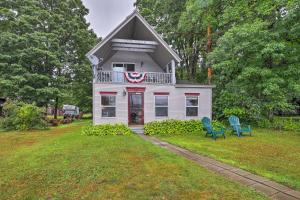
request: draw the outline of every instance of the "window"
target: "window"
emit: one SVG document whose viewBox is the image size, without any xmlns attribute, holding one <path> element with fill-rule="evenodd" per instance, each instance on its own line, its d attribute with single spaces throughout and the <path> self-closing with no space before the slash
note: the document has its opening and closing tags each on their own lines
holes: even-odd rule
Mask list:
<svg viewBox="0 0 300 200">
<path fill-rule="evenodd" d="M 168 96 L 155 96 L 155 116 L 158 117 L 167 117 L 168 115 Z"/>
<path fill-rule="evenodd" d="M 123 63 L 113 63 L 113 68 L 121 68 L 125 69 L 121 71 L 135 72 L 133 71 L 135 71 L 135 64 Z"/>
<path fill-rule="evenodd" d="M 116 117 L 116 96 L 112 95 L 101 95 L 102 117 Z"/>
<path fill-rule="evenodd" d="M 134 72 L 135 70 L 135 65 L 133 64 L 125 64 L 125 67 L 126 71 L 130 72 Z"/>
<path fill-rule="evenodd" d="M 186 116 L 198 116 L 198 96 L 186 96 Z"/>
</svg>

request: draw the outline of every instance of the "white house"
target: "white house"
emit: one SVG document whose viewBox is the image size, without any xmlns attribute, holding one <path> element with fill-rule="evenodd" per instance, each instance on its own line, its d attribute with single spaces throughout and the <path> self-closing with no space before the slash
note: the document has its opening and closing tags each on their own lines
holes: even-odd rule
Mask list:
<svg viewBox="0 0 300 200">
<path fill-rule="evenodd" d="M 91 50 L 87 54 L 94 67 L 93 90 L 93 124 L 116 123 L 124 123 L 130 125 L 139 125 L 156 120 L 175 119 L 185 120 L 190 119 L 200 119 L 205 116 L 211 117 L 212 113 L 212 90 L 213 86 L 209 85 L 192 84 L 184 83 L 176 78 L 175 74 L 176 66 L 181 60 L 179 56 L 171 48 L 136 10 L 131 14 L 105 38 Z"/>
</svg>

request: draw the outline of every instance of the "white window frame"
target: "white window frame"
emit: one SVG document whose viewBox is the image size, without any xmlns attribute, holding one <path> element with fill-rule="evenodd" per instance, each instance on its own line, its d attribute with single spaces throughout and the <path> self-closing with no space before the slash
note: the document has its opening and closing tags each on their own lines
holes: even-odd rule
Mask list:
<svg viewBox="0 0 300 200">
<path fill-rule="evenodd" d="M 101 104 L 101 118 L 116 118 L 117 114 L 117 95 L 111 94 L 101 94 L 100 97 L 101 101 L 100 106 Z M 115 99 L 115 105 L 113 106 L 107 105 L 109 106 L 103 105 L 102 104 L 102 96 L 114 97 Z M 103 108 L 115 108 L 115 116 L 110 117 L 108 116 L 103 116 L 102 112 Z"/>
<path fill-rule="evenodd" d="M 199 115 L 199 95 L 186 95 L 185 98 L 185 115 L 187 118 L 192 117 L 198 117 Z M 190 97 L 197 97 L 197 106 L 187 106 L 187 98 L 189 98 Z M 190 107 L 197 108 L 197 116 L 188 116 L 187 113 L 187 108 L 189 108 Z"/>
<path fill-rule="evenodd" d="M 128 62 L 112 62 L 111 69 L 112 67 L 112 71 L 113 69 L 115 64 L 122 64 L 124 69 L 124 72 L 127 72 L 127 67 L 126 69 L 124 65 L 129 64 L 133 64 L 134 66 L 134 71 L 136 71 L 136 68 L 137 64 L 136 63 Z"/>
<path fill-rule="evenodd" d="M 169 117 L 169 95 L 154 95 L 154 114 L 156 118 L 165 118 Z M 167 97 L 167 106 L 156 106 L 156 97 Z M 157 116 L 156 113 L 156 109 L 157 107 L 161 108 L 160 107 L 164 108 L 167 107 L 167 116 Z"/>
</svg>

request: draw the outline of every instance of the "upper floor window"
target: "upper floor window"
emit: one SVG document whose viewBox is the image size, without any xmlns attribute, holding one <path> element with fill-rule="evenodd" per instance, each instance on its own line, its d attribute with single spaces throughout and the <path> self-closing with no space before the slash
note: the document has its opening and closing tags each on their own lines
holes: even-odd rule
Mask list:
<svg viewBox="0 0 300 200">
<path fill-rule="evenodd" d="M 198 116 L 199 102 L 199 94 L 189 94 L 187 95 L 186 93 L 186 116 L 192 116 L 190 117 L 197 116 Z"/>
<path fill-rule="evenodd" d="M 155 116 L 158 117 L 167 117 L 168 115 L 168 96 L 156 95 L 155 98 Z"/>
<path fill-rule="evenodd" d="M 101 112 L 102 112 L 101 116 L 104 117 L 116 117 L 116 95 L 110 94 L 102 94 L 101 97 Z"/>
<path fill-rule="evenodd" d="M 116 71 L 121 71 L 134 72 L 135 70 L 135 64 L 127 63 L 113 63 L 113 68 L 115 72 L 115 69 L 119 69 Z"/>
</svg>

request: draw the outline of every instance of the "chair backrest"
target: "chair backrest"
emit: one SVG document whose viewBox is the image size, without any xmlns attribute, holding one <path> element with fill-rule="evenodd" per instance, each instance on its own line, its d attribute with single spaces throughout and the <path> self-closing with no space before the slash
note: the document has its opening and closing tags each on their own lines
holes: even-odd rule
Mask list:
<svg viewBox="0 0 300 200">
<path fill-rule="evenodd" d="M 239 118 L 236 116 L 233 115 L 229 117 L 229 120 L 230 126 L 234 128 L 235 129 L 240 127 L 240 125 Z"/>
<path fill-rule="evenodd" d="M 211 120 L 207 117 L 203 117 L 202 120 L 201 120 L 204 127 L 207 131 L 209 133 L 211 133 L 213 130 L 213 128 L 211 124 Z"/>
</svg>

